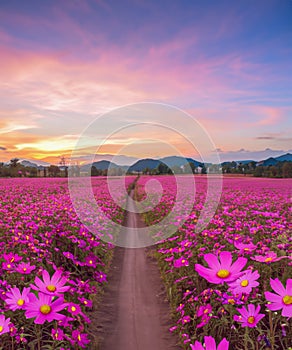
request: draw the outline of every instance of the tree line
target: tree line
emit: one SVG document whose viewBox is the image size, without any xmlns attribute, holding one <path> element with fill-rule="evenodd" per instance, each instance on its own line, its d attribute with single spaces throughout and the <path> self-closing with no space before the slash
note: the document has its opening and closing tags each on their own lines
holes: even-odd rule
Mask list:
<svg viewBox="0 0 292 350">
<path fill-rule="evenodd" d="M 253 161 L 247 164 L 240 163 L 234 162 L 226 162 L 220 166 L 215 164 L 205 165 L 202 167 L 196 167 L 191 161 L 188 165 L 187 170 L 185 168 L 177 166 L 170 167 L 163 163 L 162 163 L 155 169 L 146 168 L 139 172 L 140 174 L 157 175 L 166 175 L 191 173 L 196 174 L 218 173 L 219 172 L 225 174 L 240 174 L 258 177 L 281 178 L 292 178 L 292 162 L 279 162 L 275 165 L 264 166 L 260 165 Z M 69 172 L 70 176 L 81 176 L 81 170 L 79 165 L 69 167 L 65 165 L 52 165 L 45 167 L 40 167 L 26 166 L 20 163 L 19 158 L 14 158 L 10 160 L 9 164 L 0 163 L 0 177 L 67 177 Z M 121 168 L 107 169 L 100 170 L 92 166 L 90 172 L 91 176 L 120 176 L 126 174 Z"/>
<path fill-rule="evenodd" d="M 225 162 L 222 166 L 222 172 L 226 174 L 239 174 L 252 175 L 256 177 L 282 178 L 292 178 L 292 162 L 284 161 L 286 162 L 279 162 L 275 165 L 259 165 L 253 161 L 246 164 L 240 163 L 234 162 Z"/>
</svg>

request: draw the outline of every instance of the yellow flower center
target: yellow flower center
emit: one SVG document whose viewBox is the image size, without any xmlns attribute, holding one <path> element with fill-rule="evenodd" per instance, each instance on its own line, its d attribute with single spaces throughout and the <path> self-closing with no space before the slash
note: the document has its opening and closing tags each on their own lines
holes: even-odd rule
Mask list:
<svg viewBox="0 0 292 350">
<path fill-rule="evenodd" d="M 71 309 L 74 313 L 76 311 L 76 307 L 74 306 L 72 306 Z"/>
<path fill-rule="evenodd" d="M 234 305 L 235 304 L 235 300 L 233 299 L 228 299 L 228 303 Z"/>
<path fill-rule="evenodd" d="M 23 299 L 19 299 L 17 302 L 18 307 L 19 306 L 23 306 L 25 302 Z"/>
<path fill-rule="evenodd" d="M 9 268 L 10 270 L 11 267 L 10 263 L 9 265 L 8 263 L 7 268 Z"/>
<path fill-rule="evenodd" d="M 45 288 L 50 292 L 55 292 L 56 291 L 56 287 L 53 285 L 49 285 Z"/>
<path fill-rule="evenodd" d="M 84 301 L 84 304 L 87 305 L 89 303 L 86 301 Z"/>
<path fill-rule="evenodd" d="M 185 262 L 184 258 L 182 261 L 183 265 Z"/>
<path fill-rule="evenodd" d="M 24 266 L 23 271 L 26 272 L 27 270 L 26 266 L 25 268 Z"/>
<path fill-rule="evenodd" d="M 3 330 L 3 326 L 0 326 L 0 334 Z"/>
<path fill-rule="evenodd" d="M 265 262 L 269 262 L 273 260 L 271 257 L 269 257 L 264 260 Z"/>
<path fill-rule="evenodd" d="M 223 279 L 228 277 L 230 274 L 230 272 L 228 270 L 222 269 L 218 271 L 217 274 L 218 277 Z"/>
<path fill-rule="evenodd" d="M 253 316 L 249 316 L 247 320 L 247 321 L 249 324 L 253 324 L 255 321 L 255 317 Z"/>
<path fill-rule="evenodd" d="M 77 337 L 79 341 L 81 341 L 81 337 L 79 333 L 78 336 L 79 337 Z"/>
<path fill-rule="evenodd" d="M 93 261 L 91 260 L 88 262 L 91 264 L 93 264 Z"/>
<path fill-rule="evenodd" d="M 241 286 L 243 287 L 247 287 L 249 285 L 249 281 L 248 280 L 244 280 L 241 282 Z"/>
<path fill-rule="evenodd" d="M 46 305 L 42 305 L 40 308 L 40 312 L 45 315 L 49 314 L 51 312 L 51 308 L 50 306 L 45 304 Z"/>
<path fill-rule="evenodd" d="M 287 295 L 283 297 L 283 300 L 284 304 L 289 305 L 291 305 L 292 303 L 292 296 L 288 295 Z"/>
</svg>

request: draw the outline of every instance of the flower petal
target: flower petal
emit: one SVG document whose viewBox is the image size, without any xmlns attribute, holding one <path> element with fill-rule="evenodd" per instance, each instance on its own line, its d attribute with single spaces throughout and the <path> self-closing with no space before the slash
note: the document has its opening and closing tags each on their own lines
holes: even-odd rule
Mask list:
<svg viewBox="0 0 292 350">
<path fill-rule="evenodd" d="M 223 269 L 230 270 L 230 267 L 232 263 L 232 256 L 231 252 L 227 251 L 222 251 L 220 254 L 220 258 L 221 268 Z"/>
<path fill-rule="evenodd" d="M 278 294 L 282 296 L 284 296 L 286 292 L 286 291 L 283 285 L 278 278 L 274 279 L 276 280 L 270 279 L 270 283 L 273 290 Z"/>
<path fill-rule="evenodd" d="M 223 338 L 223 339 L 219 344 L 217 348 L 217 350 L 228 350 L 229 348 L 229 342 L 225 339 L 227 338 Z"/>
<path fill-rule="evenodd" d="M 210 268 L 216 271 L 220 270 L 220 264 L 217 257 L 214 254 L 208 253 L 209 254 L 205 254 L 204 257 L 205 260 L 208 264 Z"/>
</svg>

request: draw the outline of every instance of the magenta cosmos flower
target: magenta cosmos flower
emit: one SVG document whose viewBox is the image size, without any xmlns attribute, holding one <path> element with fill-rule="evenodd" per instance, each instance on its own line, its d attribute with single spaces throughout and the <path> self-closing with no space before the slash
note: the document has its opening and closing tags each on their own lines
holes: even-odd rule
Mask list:
<svg viewBox="0 0 292 350">
<path fill-rule="evenodd" d="M 0 336 L 5 333 L 8 333 L 9 332 L 9 328 L 10 318 L 7 319 L 6 320 L 4 315 L 0 315 Z"/>
<path fill-rule="evenodd" d="M 181 258 L 174 260 L 173 265 L 175 268 L 179 268 L 183 266 L 189 266 L 189 263 L 187 259 L 183 257 L 179 257 Z"/>
<path fill-rule="evenodd" d="M 31 286 L 32 289 L 40 291 L 45 294 L 54 295 L 56 296 L 61 294 L 65 292 L 70 289 L 70 286 L 64 286 L 67 282 L 67 278 L 66 277 L 62 277 L 62 272 L 59 270 L 56 271 L 50 279 L 50 277 L 49 273 L 45 270 L 42 272 L 43 282 L 40 278 L 36 277 L 35 282 L 36 286 L 32 285 Z"/>
<path fill-rule="evenodd" d="M 254 304 L 249 304 L 247 309 L 244 307 L 236 310 L 240 313 L 239 317 L 235 315 L 234 318 L 237 321 L 242 323 L 242 327 L 247 327 L 252 328 L 256 327 L 257 323 L 266 315 L 259 313 L 260 309 L 260 305 L 258 305 L 256 309 Z"/>
<path fill-rule="evenodd" d="M 257 248 L 257 246 L 252 243 L 245 244 L 240 242 L 235 241 L 234 244 L 235 248 L 237 248 L 242 253 L 246 252 L 250 252 Z"/>
<path fill-rule="evenodd" d="M 241 271 L 246 264 L 248 259 L 242 257 L 238 258 L 232 265 L 232 254 L 227 251 L 223 251 L 219 254 L 220 260 L 219 262 L 218 258 L 213 254 L 209 253 L 204 255 L 204 259 L 208 264 L 210 268 L 206 268 L 200 264 L 195 264 L 195 269 L 199 274 L 201 276 L 205 278 L 208 282 L 218 284 L 226 282 L 231 282 L 240 277 L 242 273 Z"/>
<path fill-rule="evenodd" d="M 65 335 L 63 330 L 59 328 L 55 329 L 53 328 L 51 332 L 52 338 L 55 340 L 60 340 L 60 341 L 64 340 L 65 337 L 63 336 Z"/>
<path fill-rule="evenodd" d="M 229 348 L 229 342 L 224 337 L 223 339 L 218 345 L 218 347 L 216 347 L 216 343 L 213 337 L 209 336 L 205 336 L 204 338 L 205 346 L 204 348 L 203 345 L 197 341 L 196 341 L 194 345 L 190 345 L 192 350 L 228 350 Z"/>
<path fill-rule="evenodd" d="M 24 288 L 22 294 L 18 288 L 15 287 L 10 289 L 10 291 L 6 293 L 7 299 L 5 299 L 5 301 L 11 310 L 16 311 L 14 310 L 20 309 L 24 309 L 26 305 L 29 301 L 29 298 L 32 293 L 30 293 L 30 288 Z"/>
<path fill-rule="evenodd" d="M 34 265 L 30 265 L 30 263 L 25 263 L 24 262 L 20 263 L 16 268 L 15 271 L 16 271 L 22 274 L 29 274 L 37 267 Z"/>
<path fill-rule="evenodd" d="M 272 251 L 269 252 L 262 256 L 263 255 L 257 255 L 253 257 L 251 257 L 251 259 L 256 261 L 265 263 L 269 264 L 273 262 L 279 261 L 285 258 L 287 258 L 287 256 L 284 256 L 278 257 L 276 253 Z"/>
<path fill-rule="evenodd" d="M 251 293 L 253 287 L 257 287 L 259 285 L 259 281 L 258 283 L 257 280 L 260 276 L 258 272 L 258 271 L 251 272 L 253 271 L 249 270 L 248 270 L 240 277 L 235 281 L 229 284 L 230 288 L 229 290 L 234 294 L 239 294 L 243 293 L 247 294 Z"/>
<path fill-rule="evenodd" d="M 84 333 L 80 333 L 78 330 L 74 330 L 72 333 L 72 338 L 76 343 L 76 344 L 82 348 L 87 348 L 87 346 L 86 345 L 90 343 L 90 340 L 88 339 L 88 335 Z"/>
<path fill-rule="evenodd" d="M 287 317 L 292 317 L 292 279 L 288 279 L 286 283 L 286 289 L 283 285 L 279 280 L 278 278 L 274 280 L 270 278 L 270 283 L 272 288 L 277 294 L 272 293 L 267 291 L 266 293 L 265 291 L 265 298 L 272 303 L 266 305 L 269 309 L 273 311 L 282 309 L 282 316 Z"/>
<path fill-rule="evenodd" d="M 35 318 L 34 323 L 38 324 L 42 324 L 46 321 L 51 322 L 54 320 L 62 320 L 66 317 L 58 312 L 66 308 L 68 304 L 63 302 L 65 301 L 62 296 L 53 301 L 52 296 L 43 293 L 39 293 L 39 299 L 33 293 L 31 297 L 28 304 L 26 304 L 26 310 L 25 314 L 26 318 Z"/>
</svg>

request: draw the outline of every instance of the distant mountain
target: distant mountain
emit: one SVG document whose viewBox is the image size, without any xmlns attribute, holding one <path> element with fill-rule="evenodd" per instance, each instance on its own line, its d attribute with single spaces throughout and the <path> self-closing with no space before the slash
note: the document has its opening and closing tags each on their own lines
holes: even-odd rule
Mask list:
<svg viewBox="0 0 292 350">
<path fill-rule="evenodd" d="M 95 162 L 91 165 L 94 166 L 96 169 L 101 170 L 106 170 L 110 168 L 116 168 L 120 167 L 116 164 L 112 162 L 105 160 L 100 160 L 102 161 Z"/>
<path fill-rule="evenodd" d="M 25 167 L 29 167 L 36 168 L 42 170 L 46 167 L 49 167 L 50 165 L 49 163 L 43 162 L 42 161 L 35 163 L 34 161 L 26 160 L 25 159 L 20 161 L 19 160 L 19 165 L 20 164 Z"/>
<path fill-rule="evenodd" d="M 179 167 L 183 166 L 189 163 L 193 163 L 195 166 L 196 167 L 203 167 L 204 164 L 201 162 L 199 162 L 191 158 L 187 158 L 176 156 L 168 156 L 170 157 L 166 157 L 159 159 L 159 160 L 164 163 L 170 167 L 178 166 Z"/>
<path fill-rule="evenodd" d="M 277 164 L 278 162 L 275 158 L 271 157 L 258 163 L 259 164 L 263 166 L 273 166 Z"/>
<path fill-rule="evenodd" d="M 286 161 L 291 162 L 292 160 L 292 154 L 290 153 L 289 153 L 273 158 L 276 160 L 281 162 L 285 162 Z"/>
<path fill-rule="evenodd" d="M 47 162 L 39 160 L 24 159 L 20 159 L 20 163 L 25 166 L 31 167 L 46 166 L 50 166 L 51 164 Z"/>
<path fill-rule="evenodd" d="M 95 162 L 91 164 L 88 164 L 81 166 L 81 170 L 84 171 L 88 171 L 91 167 L 95 167 L 98 170 L 108 170 L 110 168 L 118 168 L 120 167 L 116 164 L 112 162 L 105 160 L 100 160 L 102 161 Z"/>
<path fill-rule="evenodd" d="M 258 165 L 265 166 L 273 166 L 279 163 L 280 162 L 292 162 L 292 154 L 288 153 L 274 158 L 272 157 L 269 158 L 258 162 Z"/>
<path fill-rule="evenodd" d="M 153 170 L 151 169 L 156 169 L 161 163 L 161 161 L 160 160 L 152 159 L 146 158 L 148 159 L 143 159 L 139 160 L 135 163 L 129 167 L 128 172 L 140 172 L 147 168 Z"/>
<path fill-rule="evenodd" d="M 178 167 L 182 168 L 181 167 L 188 164 L 189 163 L 193 163 L 195 167 L 202 167 L 205 165 L 201 162 L 199 162 L 191 158 L 185 158 L 177 156 L 168 156 L 170 157 L 166 157 L 159 159 L 153 159 L 149 158 L 145 159 L 141 159 L 131 166 L 130 166 L 128 171 L 131 172 L 140 172 L 148 168 L 148 169 L 153 170 L 159 167 L 160 164 L 164 164 L 168 166 L 169 168 Z"/>
<path fill-rule="evenodd" d="M 26 167 L 29 167 L 38 168 L 38 165 L 29 161 L 25 160 L 24 160 L 20 162 L 20 164 Z"/>
</svg>

